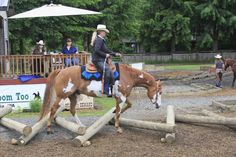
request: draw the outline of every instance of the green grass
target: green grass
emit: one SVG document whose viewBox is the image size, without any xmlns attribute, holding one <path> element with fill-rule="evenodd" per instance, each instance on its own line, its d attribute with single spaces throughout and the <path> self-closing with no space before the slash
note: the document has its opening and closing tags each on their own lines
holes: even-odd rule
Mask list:
<svg viewBox="0 0 236 157">
<path fill-rule="evenodd" d="M 182 64 L 180 65 L 189 64 L 205 64 L 214 63 L 214 57 L 213 59 L 207 60 L 197 61 L 199 60 L 190 60 L 192 61 L 186 60 L 178 60 L 162 61 L 156 61 L 150 60 L 152 61 L 148 60 L 150 61 L 147 60 L 143 62 L 146 64 L 165 64 L 163 65 L 168 64 L 166 65 L 173 64 Z"/>
<path fill-rule="evenodd" d="M 80 116 L 100 116 L 104 114 L 113 107 L 115 106 L 115 99 L 109 98 L 95 98 L 95 104 L 99 104 L 101 107 L 102 108 L 97 110 L 93 109 L 86 109 L 80 110 L 76 113 Z M 11 118 L 33 118 L 33 117 L 37 118 L 39 117 L 39 113 L 36 113 L 30 112 L 28 113 L 12 113 L 6 116 L 6 117 Z M 70 115 L 72 114 L 68 111 L 66 111 L 60 114 L 64 117 L 72 116 Z"/>
<path fill-rule="evenodd" d="M 188 65 L 164 65 L 164 69 L 167 70 L 200 70 L 200 67 L 203 66 L 212 66 L 212 64 L 190 64 Z"/>
</svg>

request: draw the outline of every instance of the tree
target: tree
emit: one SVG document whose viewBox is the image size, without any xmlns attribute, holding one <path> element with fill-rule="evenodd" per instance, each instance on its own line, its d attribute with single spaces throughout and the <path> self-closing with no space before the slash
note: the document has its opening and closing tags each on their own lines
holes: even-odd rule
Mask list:
<svg viewBox="0 0 236 157">
<path fill-rule="evenodd" d="M 157 43 L 161 43 L 159 44 L 170 43 L 168 44 L 171 48 L 171 52 L 175 52 L 176 50 L 176 45 L 180 44 L 185 45 L 186 49 L 190 49 L 191 39 L 192 36 L 190 28 L 190 15 L 193 14 L 193 7 L 195 3 L 191 1 L 177 0 L 166 1 L 164 0 L 152 0 L 149 5 L 146 6 L 145 16 L 144 17 L 145 19 L 143 25 L 143 29 L 147 29 L 143 34 L 148 42 L 151 40 L 155 42 L 157 42 L 155 43 L 151 42 L 152 44 L 157 45 Z"/>
<path fill-rule="evenodd" d="M 52 17 L 40 18 L 12 20 L 10 22 L 10 37 L 12 45 L 12 49 L 18 53 L 21 53 L 26 51 L 30 51 L 29 46 L 34 45 L 37 40 L 44 39 L 46 43 L 49 50 L 60 50 L 64 42 L 65 38 L 70 37 L 74 40 L 76 44 L 80 43 L 82 45 L 83 49 L 88 50 L 90 40 L 92 32 L 96 29 L 97 24 L 102 23 L 107 24 L 107 26 L 111 31 L 109 36 L 110 42 L 111 47 L 117 50 L 122 49 L 122 42 L 121 42 L 123 38 L 137 38 L 139 30 L 139 25 L 137 21 L 137 12 L 141 11 L 138 10 L 139 0 L 128 0 L 130 1 L 122 0 L 117 1 L 111 0 L 79 0 L 54 0 L 54 3 L 58 3 L 69 6 L 93 10 L 102 12 L 102 15 L 71 16 L 61 17 Z M 23 12 L 43 5 L 50 2 L 49 0 L 33 1 L 27 0 L 21 1 L 13 0 L 12 3 L 14 6 L 16 13 Z"/>
<path fill-rule="evenodd" d="M 204 27 L 202 34 L 200 36 L 199 44 L 200 48 L 212 46 L 213 51 L 215 52 L 218 50 L 220 38 L 224 36 L 225 32 L 228 36 L 229 31 L 231 33 L 235 30 L 236 26 L 236 18 L 235 13 L 231 12 L 236 8 L 232 9 L 232 6 L 235 6 L 235 0 L 220 0 L 222 1 L 216 0 L 211 0 L 207 1 L 203 0 L 198 0 L 198 4 L 196 8 L 200 18 L 199 22 L 203 23 Z"/>
<path fill-rule="evenodd" d="M 99 10 L 101 10 L 103 14 L 103 16 L 100 21 L 100 23 L 103 23 L 107 25 L 107 26 L 111 31 L 110 36 L 109 34 L 109 39 L 111 47 L 118 51 L 122 48 L 122 39 L 128 38 L 131 39 L 135 39 L 138 37 L 139 29 L 139 16 L 141 13 L 140 7 L 141 3 L 141 0 L 128 0 L 130 1 L 124 0 L 116 0 L 118 1 L 110 0 L 102 0 L 98 5 Z"/>
</svg>

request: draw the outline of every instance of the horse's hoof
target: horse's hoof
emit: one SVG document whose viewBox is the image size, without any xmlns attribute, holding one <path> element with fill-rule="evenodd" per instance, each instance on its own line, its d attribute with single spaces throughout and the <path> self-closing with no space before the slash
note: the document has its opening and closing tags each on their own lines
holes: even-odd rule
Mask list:
<svg viewBox="0 0 236 157">
<path fill-rule="evenodd" d="M 47 134 L 50 135 L 48 134 L 53 134 L 55 133 L 51 130 L 47 130 Z"/>
<path fill-rule="evenodd" d="M 123 132 L 123 131 L 120 127 L 117 129 L 117 133 L 122 134 Z"/>
</svg>

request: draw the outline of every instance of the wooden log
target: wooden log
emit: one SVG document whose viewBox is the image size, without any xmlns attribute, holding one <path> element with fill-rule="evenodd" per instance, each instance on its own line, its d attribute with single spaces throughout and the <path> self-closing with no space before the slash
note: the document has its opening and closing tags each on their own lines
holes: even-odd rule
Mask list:
<svg viewBox="0 0 236 157">
<path fill-rule="evenodd" d="M 219 118 L 223 118 L 223 119 L 227 117 L 222 116 L 207 110 L 202 110 L 202 114 L 207 116 Z M 226 125 L 225 124 L 226 127 L 236 130 L 236 126 Z"/>
<path fill-rule="evenodd" d="M 32 132 L 27 136 L 21 136 L 18 140 L 18 144 L 21 145 L 26 145 L 34 136 L 38 134 L 41 129 L 46 125 L 48 120 L 50 116 L 50 113 L 47 113 L 49 114 L 42 119 L 32 126 Z M 61 112 L 63 111 L 65 107 L 63 106 L 61 106 L 57 111 L 55 115 L 55 117 Z"/>
<path fill-rule="evenodd" d="M 176 114 L 175 117 L 176 121 L 180 122 L 191 123 L 197 123 L 210 124 L 227 125 L 236 125 L 236 118 L 224 118 L 226 117 L 222 118 L 212 117 L 201 116 L 185 114 Z"/>
<path fill-rule="evenodd" d="M 169 132 L 171 133 L 174 132 L 175 126 L 171 124 L 166 124 L 162 123 L 152 122 L 137 120 L 133 120 L 124 118 L 120 118 L 120 124 L 126 126 L 134 127 L 143 129 L 147 129 L 160 131 Z"/>
<path fill-rule="evenodd" d="M 230 107 L 220 102 L 216 101 L 212 101 L 212 106 L 216 109 L 221 109 L 223 111 L 230 111 Z"/>
<path fill-rule="evenodd" d="M 78 146 L 83 146 L 84 143 L 88 140 L 94 135 L 102 128 L 113 118 L 114 118 L 115 114 L 114 115 L 115 107 L 114 107 L 111 109 L 104 115 L 89 127 L 87 128 L 86 132 L 82 137 L 81 135 L 76 137 L 76 138 L 73 139 L 73 143 Z M 123 107 L 122 105 L 121 108 Z"/>
<path fill-rule="evenodd" d="M 29 135 L 32 131 L 32 128 L 31 127 L 21 123 L 8 118 L 1 118 L 0 120 L 0 124 L 8 128 L 16 131 L 20 133 L 25 136 Z"/>
<path fill-rule="evenodd" d="M 175 120 L 174 107 L 170 105 L 168 105 L 167 108 L 167 117 L 166 121 L 167 125 L 170 125 L 174 127 L 175 125 Z M 171 133 L 167 133 L 165 136 L 165 141 L 168 143 L 173 143 L 175 140 L 175 134 L 173 130 Z"/>
<path fill-rule="evenodd" d="M 86 127 L 82 127 L 75 123 L 68 121 L 64 118 L 60 117 L 56 117 L 55 120 L 56 123 L 62 127 L 67 129 L 80 135 L 81 135 L 85 134 L 86 130 Z"/>
<path fill-rule="evenodd" d="M 0 108 L 0 118 L 1 118 L 8 114 L 12 112 L 12 107 L 8 105 L 6 105 L 2 108 Z"/>
</svg>

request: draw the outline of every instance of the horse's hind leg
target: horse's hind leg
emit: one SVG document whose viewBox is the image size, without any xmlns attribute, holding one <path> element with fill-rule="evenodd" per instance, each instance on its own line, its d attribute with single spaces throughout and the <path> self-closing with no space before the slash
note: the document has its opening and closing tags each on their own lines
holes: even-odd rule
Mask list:
<svg viewBox="0 0 236 157">
<path fill-rule="evenodd" d="M 58 97 L 57 97 L 51 109 L 50 116 L 48 120 L 47 127 L 47 132 L 48 134 L 53 133 L 51 127 L 52 119 L 53 121 L 56 112 L 60 106 L 59 104 L 62 99 Z"/>
<path fill-rule="evenodd" d="M 76 107 L 77 99 L 77 95 L 76 94 L 72 94 L 69 98 L 71 103 L 70 106 L 70 111 L 72 115 L 75 119 L 76 123 L 80 126 L 85 127 L 85 125 L 81 122 L 76 113 Z"/>
<path fill-rule="evenodd" d="M 232 88 L 234 88 L 234 86 L 236 78 L 236 72 L 234 72 L 234 76 L 232 84 Z"/>
</svg>

